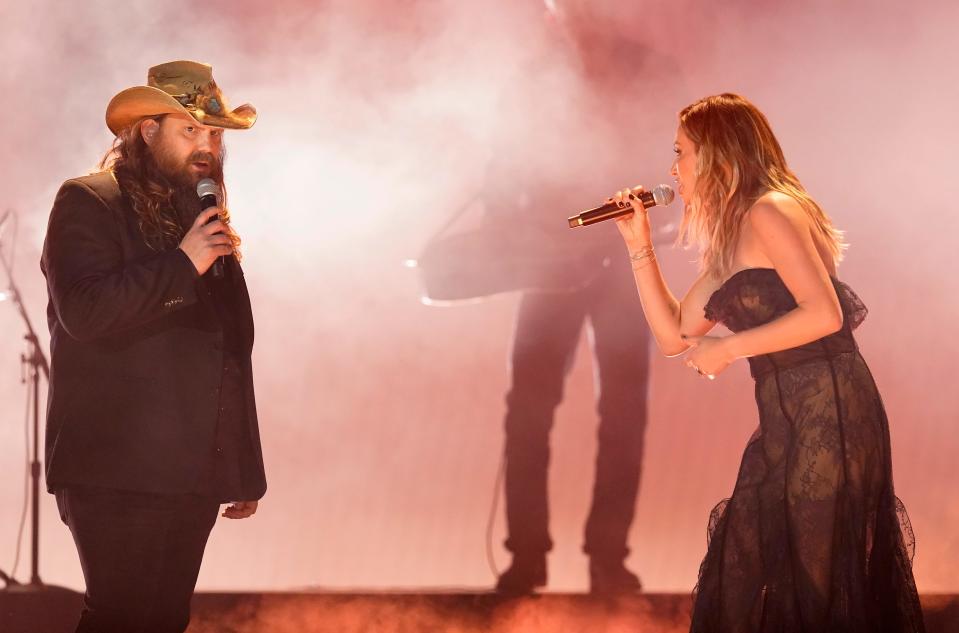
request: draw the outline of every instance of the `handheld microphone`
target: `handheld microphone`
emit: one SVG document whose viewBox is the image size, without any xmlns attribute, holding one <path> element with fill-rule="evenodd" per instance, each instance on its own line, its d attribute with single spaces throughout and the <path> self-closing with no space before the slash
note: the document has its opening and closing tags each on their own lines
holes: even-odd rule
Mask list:
<svg viewBox="0 0 959 633">
<path fill-rule="evenodd" d="M 574 228 L 592 224 L 632 213 L 633 209 L 627 200 L 620 203 L 610 202 L 602 206 L 587 210 L 568 218 L 569 227 Z M 673 189 L 664 183 L 649 191 L 644 191 L 637 196 L 647 210 L 655 205 L 664 206 L 671 204 L 675 196 Z"/>
<path fill-rule="evenodd" d="M 219 189 L 215 181 L 209 178 L 204 178 L 198 182 L 196 189 L 201 205 L 201 212 L 211 207 L 217 206 Z M 212 277 L 218 279 L 223 278 L 224 274 L 224 255 L 216 258 L 210 269 Z M 214 221 L 217 218 L 211 218 L 210 222 Z"/>
</svg>

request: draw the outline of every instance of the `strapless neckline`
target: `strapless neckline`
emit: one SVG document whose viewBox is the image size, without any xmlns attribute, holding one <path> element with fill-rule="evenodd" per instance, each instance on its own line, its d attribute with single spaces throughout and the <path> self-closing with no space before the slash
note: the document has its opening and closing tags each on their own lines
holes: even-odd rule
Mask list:
<svg viewBox="0 0 959 633">
<path fill-rule="evenodd" d="M 762 267 L 753 267 L 741 269 L 730 276 L 712 292 L 706 304 L 708 306 L 712 303 L 715 298 L 719 294 L 735 279 L 746 273 L 756 272 L 759 271 L 772 272 L 779 278 L 778 272 L 774 268 Z"/>
<path fill-rule="evenodd" d="M 775 268 L 765 267 L 753 267 L 741 269 L 728 277 L 710 296 L 710 302 L 714 296 L 722 290 L 735 279 L 746 273 L 759 272 L 773 273 L 785 288 L 785 285 Z M 829 275 L 835 284 L 842 284 L 836 275 Z"/>
<path fill-rule="evenodd" d="M 722 289 L 734 279 L 746 273 L 762 271 L 775 273 L 778 278 L 778 273 L 775 268 L 763 267 L 753 267 L 741 269 L 730 275 L 713 293 L 714 294 Z"/>
<path fill-rule="evenodd" d="M 711 321 L 724 324 L 734 332 L 763 324 L 797 307 L 794 298 L 775 268 L 763 267 L 744 268 L 732 274 L 711 294 L 704 308 L 704 316 Z M 855 329 L 866 316 L 867 310 L 853 290 L 834 275 L 829 275 L 851 329 Z"/>
</svg>

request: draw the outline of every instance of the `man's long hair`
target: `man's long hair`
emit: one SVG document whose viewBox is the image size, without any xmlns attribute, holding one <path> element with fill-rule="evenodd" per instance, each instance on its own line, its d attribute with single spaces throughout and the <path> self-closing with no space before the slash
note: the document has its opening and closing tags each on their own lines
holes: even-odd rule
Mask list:
<svg viewBox="0 0 959 633">
<path fill-rule="evenodd" d="M 111 148 L 104 156 L 99 165 L 101 170 L 111 170 L 123 193 L 128 199 L 137 218 L 139 228 L 148 246 L 158 251 L 176 248 L 190 227 L 194 218 L 182 218 L 178 206 L 178 196 L 187 197 L 190 193 L 179 190 L 161 171 L 156 160 L 141 134 L 141 126 L 145 118 L 118 132 Z M 220 218 L 226 225 L 235 255 L 239 258 L 240 238 L 229 224 L 230 218 L 226 200 L 226 191 L 222 184 L 222 171 L 213 177 L 221 185 Z M 162 124 L 164 115 L 148 118 Z M 221 167 L 225 155 L 219 157 Z"/>
<path fill-rule="evenodd" d="M 836 262 L 840 261 L 845 245 L 842 232 L 836 229 L 827 215 L 809 195 L 799 180 L 787 165 L 781 147 L 764 115 L 750 102 L 737 94 L 726 93 L 704 98 L 684 108 L 679 115 L 680 126 L 697 147 L 697 183 L 684 212 L 680 234 L 686 241 L 698 244 L 702 252 L 701 266 L 716 278 L 723 279 L 731 272 L 734 255 L 745 215 L 758 198 L 770 191 L 778 191 L 793 198 L 805 210 Z"/>
</svg>

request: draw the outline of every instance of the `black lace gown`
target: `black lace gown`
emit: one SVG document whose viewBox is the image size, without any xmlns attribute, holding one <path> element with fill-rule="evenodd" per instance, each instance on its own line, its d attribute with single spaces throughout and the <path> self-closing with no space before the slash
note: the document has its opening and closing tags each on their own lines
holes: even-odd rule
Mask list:
<svg viewBox="0 0 959 633">
<path fill-rule="evenodd" d="M 714 509 L 709 522 L 709 542 L 696 589 L 691 631 L 698 632 L 922 632 L 924 627 L 911 567 L 914 538 L 905 510 L 893 491 L 888 422 L 876 385 L 851 333 L 865 319 L 866 307 L 846 284 L 833 280 L 845 317 L 842 330 L 806 345 L 749 359 L 761 423 L 746 446 L 733 494 Z M 774 269 L 756 268 L 737 272 L 713 294 L 704 310 L 707 318 L 737 332 L 767 323 L 797 307 L 792 296 Z"/>
</svg>

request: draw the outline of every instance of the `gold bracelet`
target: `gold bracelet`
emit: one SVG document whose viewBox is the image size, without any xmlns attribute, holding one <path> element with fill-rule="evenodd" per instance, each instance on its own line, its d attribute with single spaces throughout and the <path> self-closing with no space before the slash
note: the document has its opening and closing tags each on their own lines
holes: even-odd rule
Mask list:
<svg viewBox="0 0 959 633">
<path fill-rule="evenodd" d="M 643 261 L 647 259 L 651 259 L 655 258 L 654 248 L 651 246 L 644 246 L 637 251 L 630 253 L 630 260 L 635 263 Z"/>
<path fill-rule="evenodd" d="M 635 271 L 640 270 L 648 266 L 652 263 L 656 261 L 655 255 L 652 255 L 644 261 L 640 263 L 634 263 L 631 268 Z"/>
<path fill-rule="evenodd" d="M 633 270 L 638 270 L 647 266 L 656 259 L 654 248 L 651 246 L 645 246 L 637 251 L 629 254 Z"/>
</svg>

